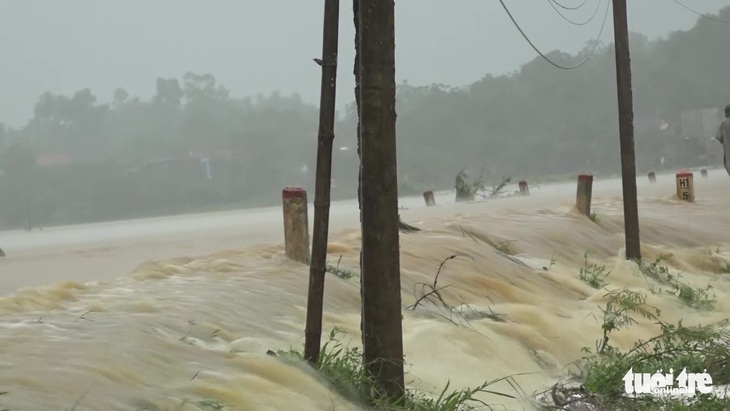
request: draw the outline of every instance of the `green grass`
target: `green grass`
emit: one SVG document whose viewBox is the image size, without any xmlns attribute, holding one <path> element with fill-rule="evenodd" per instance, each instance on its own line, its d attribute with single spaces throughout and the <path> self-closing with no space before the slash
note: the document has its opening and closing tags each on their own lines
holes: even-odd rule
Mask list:
<svg viewBox="0 0 730 411">
<path fill-rule="evenodd" d="M 473 411 L 494 408 L 483 400 L 476 397 L 481 394 L 487 394 L 497 398 L 505 398 L 516 399 L 516 396 L 489 389 L 495 384 L 503 381 L 507 383 L 519 394 L 519 389 L 513 379 L 517 374 L 485 382 L 477 387 L 458 390 L 449 391 L 450 383 L 445 386 L 438 396 L 433 397 L 417 390 L 407 389 L 403 406 L 395 406 L 390 402 L 373 394 L 374 379 L 368 375 L 363 364 L 362 354 L 359 348 L 346 345 L 342 340 L 342 333 L 335 328 L 330 334 L 328 340 L 323 346 L 317 364 L 320 374 L 332 387 L 336 391 L 345 398 L 361 405 L 369 404 L 372 410 L 387 411 Z M 299 351 L 291 349 L 287 351 L 279 351 L 279 357 L 293 361 L 303 361 L 303 354 Z"/>
<path fill-rule="evenodd" d="M 712 377 L 714 386 L 730 384 L 730 332 L 727 321 L 717 324 L 689 327 L 683 325 L 681 320 L 675 325 L 658 320 L 661 314 L 657 308 L 647 304 L 645 294 L 625 289 L 611 291 L 607 294 L 608 300 L 605 307 L 600 307 L 603 314 L 602 329 L 602 338 L 597 342 L 595 350 L 584 348 L 582 359 L 573 364 L 578 370 L 577 375 L 583 382 L 582 389 L 572 389 L 565 392 L 581 395 L 586 403 L 592 404 L 599 410 L 624 410 L 628 411 L 659 410 L 690 410 L 710 411 L 730 409 L 730 399 L 717 398 L 709 394 L 698 395 L 690 405 L 676 399 L 661 399 L 645 396 L 634 398 L 625 397 L 622 378 L 631 367 L 635 373 L 654 373 L 660 370 L 674 369 L 676 374 L 686 366 L 688 372 L 708 372 Z M 656 322 L 660 329 L 660 333 L 646 341 L 637 341 L 631 349 L 624 351 L 610 345 L 610 333 L 636 324 L 635 314 Z"/>
<path fill-rule="evenodd" d="M 584 264 L 581 268 L 579 274 L 579 279 L 589 285 L 593 288 L 598 289 L 604 288 L 609 283 L 605 280 L 611 272 L 607 270 L 606 266 L 599 265 L 589 262 L 587 251 L 584 255 Z"/>
<path fill-rule="evenodd" d="M 662 254 L 651 263 L 647 264 L 642 262 L 638 264 L 640 272 L 660 285 L 659 288 L 650 286 L 650 290 L 654 293 L 667 293 L 675 296 L 686 306 L 700 310 L 710 310 L 714 308 L 716 301 L 716 297 L 711 291 L 713 287 L 709 284 L 703 288 L 693 287 L 681 281 L 681 273 L 674 276 L 666 265 L 662 265 L 661 263 L 671 258 L 672 254 Z"/>
</svg>

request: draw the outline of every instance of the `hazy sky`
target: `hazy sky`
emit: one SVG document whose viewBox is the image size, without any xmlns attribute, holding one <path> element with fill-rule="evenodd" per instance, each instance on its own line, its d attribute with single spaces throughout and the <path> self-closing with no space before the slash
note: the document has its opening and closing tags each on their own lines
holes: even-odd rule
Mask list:
<svg viewBox="0 0 730 411">
<path fill-rule="evenodd" d="M 32 115 L 34 103 L 43 91 L 68 94 L 89 86 L 101 101 L 108 101 L 117 86 L 145 99 L 153 94 L 156 77 L 180 77 L 187 71 L 212 74 L 236 96 L 279 91 L 284 94 L 299 93 L 306 102 L 318 103 L 321 70 L 311 59 L 321 54 L 323 0 L 304 0 L 0 0 L 0 121 L 15 127 L 22 126 Z M 396 7 L 396 43 L 397 79 L 416 84 L 442 83 L 452 85 L 463 85 L 477 80 L 487 73 L 508 73 L 536 56 L 514 27 L 497 0 L 398 0 Z M 579 21 L 591 16 L 598 1 L 603 3 L 593 22 L 583 26 L 574 26 L 565 21 L 551 8 L 547 0 L 505 0 L 515 17 L 535 43 L 544 51 L 558 49 L 574 53 L 596 36 L 601 24 L 606 0 L 587 0 L 585 7 L 570 16 Z M 686 30 L 694 25 L 698 17 L 670 0 L 629 0 L 629 28 L 655 38 L 674 30 Z M 338 107 L 353 101 L 352 65 L 354 37 L 350 1 L 341 1 Z M 713 13 L 730 4 L 730 0 L 682 0 L 685 4 L 699 11 Z M 610 13 L 602 40 L 612 42 L 612 21 Z M 583 0 L 559 0 L 567 6 L 580 4 Z"/>
</svg>

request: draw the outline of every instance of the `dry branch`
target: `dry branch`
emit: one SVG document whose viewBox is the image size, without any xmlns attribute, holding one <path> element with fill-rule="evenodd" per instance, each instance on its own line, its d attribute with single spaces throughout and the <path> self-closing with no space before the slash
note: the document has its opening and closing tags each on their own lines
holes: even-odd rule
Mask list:
<svg viewBox="0 0 730 411">
<path fill-rule="evenodd" d="M 440 291 L 450 286 L 450 285 L 439 287 L 438 284 L 439 276 L 446 262 L 463 257 L 471 258 L 470 256 L 464 255 L 452 254 L 441 262 L 435 276 L 432 284 L 430 284 L 419 282 L 414 285 L 414 297 L 416 294 L 415 288 L 421 285 L 421 296 L 416 298 L 416 302 L 406 309 L 415 310 L 420 303 L 426 301 L 436 304 L 429 297 L 435 296 L 447 310 L 451 311 L 453 308 L 446 303 L 441 295 Z M 426 294 L 425 290 L 427 289 L 431 289 Z"/>
</svg>

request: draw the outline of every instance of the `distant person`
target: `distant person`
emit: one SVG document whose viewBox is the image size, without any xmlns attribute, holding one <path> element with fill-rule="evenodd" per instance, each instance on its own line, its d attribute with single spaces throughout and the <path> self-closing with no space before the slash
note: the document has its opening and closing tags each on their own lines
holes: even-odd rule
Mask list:
<svg viewBox="0 0 730 411">
<path fill-rule="evenodd" d="M 720 125 L 717 134 L 716 139 L 723 144 L 724 152 L 724 166 L 729 176 L 730 174 L 730 164 L 728 161 L 728 153 L 730 150 L 730 105 L 727 105 L 724 110 L 725 115 L 725 119 Z"/>
</svg>

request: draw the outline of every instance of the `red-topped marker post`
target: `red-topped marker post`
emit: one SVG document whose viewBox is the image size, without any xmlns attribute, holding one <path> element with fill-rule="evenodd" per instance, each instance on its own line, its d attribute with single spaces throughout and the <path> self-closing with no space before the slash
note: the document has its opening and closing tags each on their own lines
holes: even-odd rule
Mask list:
<svg viewBox="0 0 730 411">
<path fill-rule="evenodd" d="M 436 205 L 433 191 L 429 190 L 422 193 L 426 206 L 434 206 Z"/>
<path fill-rule="evenodd" d="M 591 213 L 592 191 L 593 176 L 585 174 L 578 176 L 577 184 L 576 207 L 579 212 L 589 218 Z"/>
<path fill-rule="evenodd" d="M 648 178 L 650 183 L 655 183 L 656 181 L 656 176 L 654 171 L 648 173 Z"/>
<path fill-rule="evenodd" d="M 518 184 L 519 190 L 521 196 L 528 196 L 530 195 L 529 191 L 529 187 L 526 181 L 525 180 L 521 180 Z"/>
<path fill-rule="evenodd" d="M 694 190 L 693 173 L 686 170 L 682 170 L 676 174 L 676 192 L 678 199 L 684 201 L 693 202 L 695 198 L 694 197 Z"/>
<path fill-rule="evenodd" d="M 306 191 L 300 187 L 286 187 L 282 192 L 284 226 L 285 248 L 286 256 L 291 259 L 305 264 L 309 263 L 310 256 L 309 243 L 308 220 L 307 195 Z"/>
</svg>

